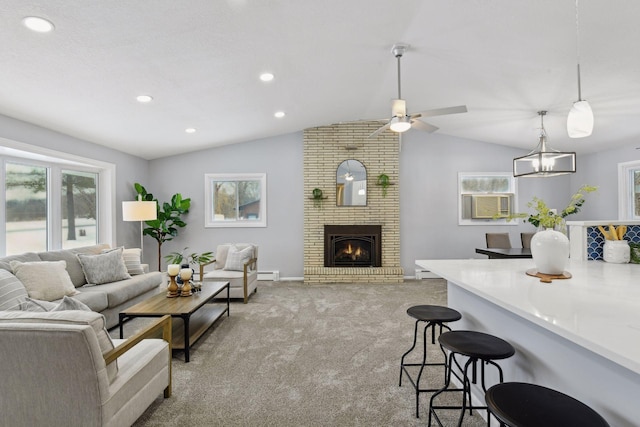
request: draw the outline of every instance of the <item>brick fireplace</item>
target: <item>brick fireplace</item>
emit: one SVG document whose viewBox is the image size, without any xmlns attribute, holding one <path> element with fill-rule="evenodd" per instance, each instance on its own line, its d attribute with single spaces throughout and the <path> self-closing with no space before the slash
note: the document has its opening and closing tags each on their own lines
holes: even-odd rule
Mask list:
<svg viewBox="0 0 640 427">
<path fill-rule="evenodd" d="M 385 132 L 376 138 L 368 139 L 368 135 L 380 126 L 380 122 L 358 122 L 306 129 L 304 133 L 304 279 L 305 283 L 402 283 L 404 273 L 400 263 L 399 220 L 399 186 L 398 177 L 399 155 L 399 139 L 396 134 Z M 336 206 L 336 175 L 338 166 L 346 159 L 358 159 L 367 169 L 367 206 Z M 330 247 L 340 259 L 331 265 L 327 261 L 327 252 L 325 227 L 335 227 L 328 233 L 342 236 Z M 392 183 L 384 197 L 381 187 L 376 185 L 377 177 L 383 173 L 388 175 Z M 320 201 L 312 200 L 313 188 L 320 188 L 325 198 Z M 344 227 L 351 227 L 351 232 L 343 233 Z M 356 247 L 362 245 L 359 255 Z M 367 255 L 363 255 L 363 251 L 370 251 Z"/>
</svg>

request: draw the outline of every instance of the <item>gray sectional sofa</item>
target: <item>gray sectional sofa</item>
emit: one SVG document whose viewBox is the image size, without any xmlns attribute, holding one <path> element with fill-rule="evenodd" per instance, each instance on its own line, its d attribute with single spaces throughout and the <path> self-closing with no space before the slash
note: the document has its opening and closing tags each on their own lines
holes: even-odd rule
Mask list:
<svg viewBox="0 0 640 427">
<path fill-rule="evenodd" d="M 41 252 L 32 252 L 0 258 L 0 268 L 12 272 L 11 261 L 28 262 L 51 261 L 65 261 L 67 271 L 74 287 L 79 293 L 72 296 L 93 310 L 104 315 L 106 320 L 106 328 L 112 328 L 118 324 L 118 313 L 131 306 L 158 293 L 163 283 L 163 274 L 159 272 L 148 272 L 148 267 L 138 264 L 138 271 L 129 278 L 113 282 L 96 285 L 88 285 L 82 265 L 77 254 L 98 255 L 110 249 L 109 245 L 103 244 L 74 248 L 75 249 Z M 42 277 L 42 281 L 47 281 L 48 277 Z"/>
</svg>

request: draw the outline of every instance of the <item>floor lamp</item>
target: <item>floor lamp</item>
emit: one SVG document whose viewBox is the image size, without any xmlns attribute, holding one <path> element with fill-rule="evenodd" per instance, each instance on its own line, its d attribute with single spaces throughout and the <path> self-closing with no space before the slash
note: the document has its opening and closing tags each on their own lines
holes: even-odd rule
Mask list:
<svg viewBox="0 0 640 427">
<path fill-rule="evenodd" d="M 142 255 L 143 249 L 143 222 L 157 219 L 157 201 L 142 201 L 140 194 L 137 201 L 123 201 L 122 207 L 123 221 L 140 221 L 140 239 L 141 259 L 143 259 Z"/>
</svg>

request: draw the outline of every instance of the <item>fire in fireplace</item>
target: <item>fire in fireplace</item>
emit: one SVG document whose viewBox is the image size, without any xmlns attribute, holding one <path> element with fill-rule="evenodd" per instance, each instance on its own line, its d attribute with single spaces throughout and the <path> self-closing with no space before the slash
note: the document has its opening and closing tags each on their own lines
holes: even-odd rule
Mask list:
<svg viewBox="0 0 640 427">
<path fill-rule="evenodd" d="M 381 267 L 381 225 L 325 225 L 325 267 Z"/>
</svg>

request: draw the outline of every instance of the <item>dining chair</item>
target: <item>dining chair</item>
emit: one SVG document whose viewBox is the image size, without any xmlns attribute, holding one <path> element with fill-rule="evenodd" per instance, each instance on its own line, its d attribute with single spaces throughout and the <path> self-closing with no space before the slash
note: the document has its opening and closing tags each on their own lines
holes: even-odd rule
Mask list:
<svg viewBox="0 0 640 427">
<path fill-rule="evenodd" d="M 522 248 L 530 248 L 531 246 L 531 240 L 533 236 L 536 233 L 532 233 L 530 232 L 528 233 L 520 233 L 521 237 L 521 240 Z"/>
<path fill-rule="evenodd" d="M 512 248 L 510 241 L 509 233 L 486 233 L 486 248 L 502 248 L 507 249 Z"/>
</svg>

